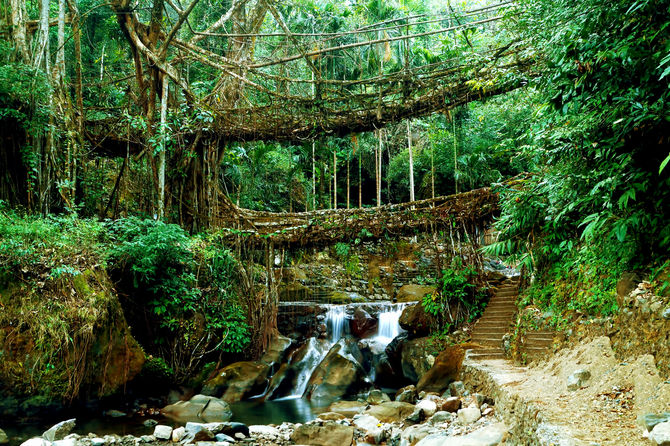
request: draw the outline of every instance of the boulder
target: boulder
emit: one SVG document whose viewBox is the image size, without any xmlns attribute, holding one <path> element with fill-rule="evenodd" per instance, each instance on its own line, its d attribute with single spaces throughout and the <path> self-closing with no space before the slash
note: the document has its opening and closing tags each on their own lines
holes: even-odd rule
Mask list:
<svg viewBox="0 0 670 446">
<path fill-rule="evenodd" d="M 276 438 L 280 435 L 280 431 L 276 428 L 271 426 L 263 425 L 250 425 L 249 428 L 249 432 L 251 436 L 258 436 L 268 438 Z"/>
<path fill-rule="evenodd" d="M 167 406 L 160 411 L 165 416 L 180 422 L 196 421 L 215 422 L 229 421 L 232 417 L 232 412 L 228 404 L 224 401 L 214 397 L 202 395 L 196 395 L 188 401 L 182 401 Z"/>
<path fill-rule="evenodd" d="M 402 433 L 400 438 L 408 444 L 415 444 L 427 436 L 434 433 L 438 431 L 434 426 L 427 424 L 419 424 L 421 425 L 408 426 Z"/>
<path fill-rule="evenodd" d="M 248 397 L 256 395 L 264 390 L 267 385 L 267 379 L 270 368 L 269 364 L 259 361 L 241 361 L 229 365 L 218 371 L 216 376 L 204 384 L 202 391 L 203 395 L 216 396 L 229 403 L 239 401 Z"/>
<path fill-rule="evenodd" d="M 367 338 L 376 334 L 378 325 L 378 321 L 376 317 L 372 317 L 367 311 L 358 305 L 354 310 L 353 317 L 349 322 L 352 335 L 360 339 Z"/>
<path fill-rule="evenodd" d="M 454 417 L 453 413 L 445 411 L 438 411 L 432 416 L 427 420 L 427 422 L 434 425 L 438 424 L 449 423 L 453 421 Z"/>
<path fill-rule="evenodd" d="M 397 421 L 402 421 L 413 413 L 414 409 L 413 405 L 408 403 L 393 401 L 371 406 L 363 413 L 374 417 L 385 423 L 389 423 Z"/>
<path fill-rule="evenodd" d="M 354 415 L 362 413 L 367 407 L 367 403 L 363 403 L 356 401 L 336 401 L 329 406 L 328 409 L 329 412 L 334 412 L 345 416 L 346 417 L 353 417 Z"/>
<path fill-rule="evenodd" d="M 396 392 L 395 399 L 396 401 L 405 402 L 411 404 L 415 404 L 418 398 L 418 394 L 414 385 L 409 385 L 400 389 Z"/>
<path fill-rule="evenodd" d="M 497 423 L 481 428 L 466 435 L 458 436 L 451 436 L 446 433 L 442 432 L 428 435 L 416 444 L 416 446 L 495 446 L 504 442 L 507 435 L 507 430 L 503 424 Z"/>
<path fill-rule="evenodd" d="M 447 389 L 448 385 L 458 377 L 465 354 L 465 350 L 459 346 L 449 346 L 437 356 L 433 365 L 419 380 L 417 386 L 417 391 L 437 392 L 441 393 Z"/>
<path fill-rule="evenodd" d="M 448 387 L 450 395 L 453 396 L 459 397 L 464 396 L 468 393 L 466 390 L 464 385 L 462 381 L 453 381 Z"/>
<path fill-rule="evenodd" d="M 334 412 L 324 412 L 320 414 L 319 413 L 318 418 L 324 421 L 336 421 L 340 420 L 345 419 L 348 417 L 340 413 Z"/>
<path fill-rule="evenodd" d="M 410 337 L 415 338 L 413 337 L 427 336 L 436 322 L 433 316 L 427 313 L 421 303 L 416 304 L 405 307 L 399 319 L 399 325 L 409 333 Z"/>
<path fill-rule="evenodd" d="M 568 390 L 573 391 L 577 390 L 584 386 L 585 383 L 590 379 L 591 375 L 589 371 L 584 369 L 578 369 L 569 376 L 567 380 L 567 386 Z"/>
<path fill-rule="evenodd" d="M 461 424 L 468 425 L 473 423 L 477 421 L 481 418 L 481 410 L 477 407 L 466 407 L 468 408 L 460 409 L 457 413 L 458 419 Z"/>
<path fill-rule="evenodd" d="M 172 433 L 171 438 L 173 442 L 180 442 L 185 435 L 185 429 L 182 425 L 182 427 L 178 427 L 174 429 L 173 429 Z"/>
<path fill-rule="evenodd" d="M 385 393 L 378 389 L 374 389 L 370 391 L 366 400 L 369 404 L 380 404 L 384 402 L 388 402 L 391 401 L 390 397 Z"/>
<path fill-rule="evenodd" d="M 435 358 L 432 354 L 433 348 L 429 338 L 419 338 L 405 341 L 402 345 L 401 356 L 401 367 L 403 375 L 412 382 L 416 383 L 429 371 L 434 364 Z"/>
<path fill-rule="evenodd" d="M 50 442 L 40 437 L 34 437 L 22 443 L 21 442 L 21 446 L 51 446 Z"/>
<path fill-rule="evenodd" d="M 335 422 L 326 422 L 322 425 L 314 424 L 304 424 L 296 427 L 291 437 L 291 441 L 295 444 L 304 445 L 329 446 L 349 446 L 353 443 L 354 427 L 342 425 Z"/>
<path fill-rule="evenodd" d="M 72 430 L 74 427 L 77 419 L 70 419 L 65 421 L 60 422 L 53 426 L 42 434 L 42 438 L 50 442 L 64 439 Z"/>
<path fill-rule="evenodd" d="M 670 422 L 664 422 L 656 425 L 649 434 L 649 438 L 652 442 L 654 444 L 658 446 L 670 446 Z"/>
<path fill-rule="evenodd" d="M 330 350 L 323 360 L 316 368 L 309 379 L 305 395 L 310 399 L 332 401 L 347 395 L 353 395 L 369 387 L 370 383 L 366 378 L 366 372 L 361 364 L 362 356 L 355 342 L 350 342 L 354 339 L 342 338 Z"/>
<path fill-rule="evenodd" d="M 411 302 L 420 301 L 428 294 L 432 294 L 436 291 L 436 287 L 432 286 L 425 285 L 407 284 L 400 287 L 395 296 L 396 301 L 401 302 Z"/>
<path fill-rule="evenodd" d="M 290 338 L 283 336 L 278 333 L 276 333 L 270 341 L 266 350 L 260 360 L 261 362 L 271 366 L 281 363 L 286 358 L 286 353 L 292 342 Z"/>
</svg>

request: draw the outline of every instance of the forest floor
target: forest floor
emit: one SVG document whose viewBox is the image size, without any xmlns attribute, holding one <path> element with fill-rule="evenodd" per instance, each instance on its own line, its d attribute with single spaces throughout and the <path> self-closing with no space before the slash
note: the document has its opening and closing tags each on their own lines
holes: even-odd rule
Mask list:
<svg viewBox="0 0 670 446">
<path fill-rule="evenodd" d="M 472 381 L 481 380 L 482 375 L 487 376 L 490 388 L 485 390 L 496 394 L 496 409 L 511 429 L 517 424 L 517 434 L 531 427 L 536 431 L 535 436 L 548 444 L 592 445 L 650 445 L 645 429 L 639 420 L 646 414 L 658 414 L 670 411 L 670 382 L 659 375 L 652 355 L 644 355 L 624 361 L 616 360 L 608 337 L 598 337 L 587 343 L 571 348 L 567 348 L 544 360 L 528 367 L 520 367 L 503 360 L 466 361 L 466 373 L 471 372 L 479 377 L 472 377 Z M 589 371 L 591 377 L 580 384 L 578 390 L 568 390 L 567 384 L 571 374 L 580 369 Z M 529 422 L 528 417 L 536 418 Z M 527 418 L 520 420 L 521 415 Z"/>
</svg>

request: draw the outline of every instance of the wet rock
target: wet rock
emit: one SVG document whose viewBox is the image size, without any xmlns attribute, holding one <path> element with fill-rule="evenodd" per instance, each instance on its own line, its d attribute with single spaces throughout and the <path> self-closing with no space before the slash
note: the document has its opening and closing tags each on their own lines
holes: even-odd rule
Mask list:
<svg viewBox="0 0 670 446">
<path fill-rule="evenodd" d="M 361 364 L 362 356 L 353 338 L 342 338 L 330 350 L 324 359 L 316 368 L 309 379 L 306 394 L 309 399 L 322 400 L 334 400 L 349 395 L 353 395 L 370 386 L 370 382 L 366 378 L 366 372 Z"/>
<path fill-rule="evenodd" d="M 350 446 L 353 441 L 354 428 L 351 426 L 347 426 L 333 422 L 326 422 L 322 425 L 312 424 L 304 424 L 296 427 L 291 437 L 291 441 L 295 444 L 304 445 L 329 446 Z"/>
<path fill-rule="evenodd" d="M 217 442 L 224 442 L 235 443 L 236 441 L 235 439 L 225 434 L 221 433 L 217 434 L 216 434 L 215 438 Z"/>
<path fill-rule="evenodd" d="M 652 441 L 652 443 L 658 446 L 670 446 L 670 422 L 664 422 L 656 425 L 652 430 L 648 438 Z"/>
<path fill-rule="evenodd" d="M 434 293 L 437 289 L 433 286 L 411 284 L 407 284 L 402 286 L 398 291 L 395 298 L 398 302 L 408 302 L 421 301 L 425 295 Z"/>
<path fill-rule="evenodd" d="M 424 414 L 423 410 L 420 409 L 415 407 L 412 413 L 406 418 L 405 417 L 405 422 L 409 424 L 415 424 L 422 423 L 426 418 L 425 414 Z"/>
<path fill-rule="evenodd" d="M 52 446 L 76 446 L 77 442 L 78 441 L 74 438 L 70 438 L 70 436 L 69 436 L 62 440 L 58 440 L 51 443 Z"/>
<path fill-rule="evenodd" d="M 384 402 L 388 402 L 391 401 L 390 397 L 385 393 L 378 389 L 374 389 L 370 391 L 366 400 L 369 404 L 380 404 Z"/>
<path fill-rule="evenodd" d="M 428 435 L 416 444 L 416 446 L 494 446 L 502 443 L 506 437 L 507 431 L 504 425 L 499 423 L 490 425 L 477 430 L 469 434 L 460 436 L 451 436 L 446 433 L 442 432 Z"/>
<path fill-rule="evenodd" d="M 437 356 L 433 365 L 421 378 L 418 382 L 417 387 L 417 391 L 437 392 L 441 393 L 445 391 L 450 383 L 458 377 L 465 354 L 465 350 L 459 346 L 449 346 Z"/>
<path fill-rule="evenodd" d="M 471 424 L 477 421 L 481 418 L 481 410 L 477 407 L 466 407 L 468 408 L 460 409 L 457 413 L 459 422 L 465 425 Z"/>
<path fill-rule="evenodd" d="M 91 445 L 92 446 L 103 446 L 108 443 L 107 442 L 104 438 L 97 437 L 90 439 Z"/>
<path fill-rule="evenodd" d="M 415 404 L 418 398 L 418 393 L 417 395 L 416 389 L 414 385 L 409 385 L 398 390 L 395 397 L 395 401 L 404 402 L 411 404 Z"/>
<path fill-rule="evenodd" d="M 370 406 L 364 413 L 375 417 L 382 422 L 387 423 L 404 420 L 414 412 L 414 405 L 402 402 L 394 401 L 383 403 L 378 405 Z"/>
<path fill-rule="evenodd" d="M 158 423 L 156 420 L 152 419 L 148 419 L 143 422 L 143 425 L 146 427 L 152 428 L 150 427 L 154 427 L 159 424 Z"/>
<path fill-rule="evenodd" d="M 415 408 L 422 410 L 426 418 L 431 417 L 437 410 L 437 404 L 433 401 L 426 399 L 417 402 Z"/>
<path fill-rule="evenodd" d="M 8 437 L 5 432 L 1 429 L 0 430 L 0 444 L 4 444 L 9 442 Z"/>
<path fill-rule="evenodd" d="M 172 434 L 173 428 L 169 426 L 163 425 L 157 425 L 155 427 L 153 435 L 159 440 L 168 440 L 172 438 Z"/>
<path fill-rule="evenodd" d="M 124 412 L 117 410 L 109 410 L 104 412 L 104 415 L 108 417 L 115 418 L 121 418 L 126 416 L 128 415 Z"/>
<path fill-rule="evenodd" d="M 246 437 L 250 436 L 249 428 L 245 424 L 237 422 L 229 422 L 225 424 L 220 432 L 229 436 L 234 437 L 238 434 L 241 434 Z"/>
<path fill-rule="evenodd" d="M 416 383 L 434 364 L 435 359 L 431 353 L 433 349 L 429 338 L 419 338 L 405 341 L 402 346 L 401 355 L 401 367 L 403 375 L 409 380 Z"/>
<path fill-rule="evenodd" d="M 224 401 L 214 397 L 202 395 L 196 395 L 188 401 L 181 401 L 171 405 L 167 406 L 161 410 L 162 414 L 177 421 L 184 422 L 192 421 L 196 420 L 208 422 L 217 422 L 228 421 L 232 416 L 232 412 L 229 405 Z"/>
<path fill-rule="evenodd" d="M 465 387 L 462 381 L 453 381 L 449 386 L 449 391 L 451 396 L 461 397 L 467 394 Z"/>
<path fill-rule="evenodd" d="M 256 361 L 241 361 L 229 365 L 218 371 L 217 376 L 206 382 L 202 390 L 203 395 L 216 396 L 227 402 L 236 402 L 248 397 L 256 395 L 266 388 L 270 366 L 264 362 Z"/>
<path fill-rule="evenodd" d="M 360 307 L 356 307 L 353 314 L 353 319 L 350 320 L 350 325 L 351 333 L 356 337 L 360 339 L 372 336 L 377 332 L 378 321 L 376 317 L 372 317 L 367 311 Z"/>
<path fill-rule="evenodd" d="M 409 333 L 411 338 L 425 336 L 431 333 L 431 327 L 435 325 L 435 321 L 433 316 L 428 314 L 420 303 L 419 303 L 405 307 L 399 319 L 400 326 Z"/>
<path fill-rule="evenodd" d="M 586 382 L 590 379 L 591 375 L 589 371 L 584 369 L 578 369 L 569 376 L 567 380 L 567 386 L 568 390 L 573 391 L 577 390 L 584 386 Z"/>
<path fill-rule="evenodd" d="M 265 352 L 261 358 L 260 361 L 270 366 L 281 363 L 285 359 L 287 350 L 291 345 L 293 341 L 289 338 L 279 334 L 275 334 L 272 338 Z"/>
<path fill-rule="evenodd" d="M 442 404 L 440 410 L 448 412 L 453 413 L 457 412 L 461 407 L 461 402 L 460 398 L 456 396 L 452 396 L 444 399 Z"/>
<path fill-rule="evenodd" d="M 182 438 L 181 443 L 189 443 L 201 441 L 210 441 L 216 438 L 215 437 L 214 433 L 209 430 L 204 424 L 198 423 L 190 422 L 186 423 L 184 436 Z"/>
<path fill-rule="evenodd" d="M 50 442 L 63 439 L 71 432 L 75 425 L 77 419 L 70 419 L 56 424 L 42 434 L 42 438 Z"/>
</svg>

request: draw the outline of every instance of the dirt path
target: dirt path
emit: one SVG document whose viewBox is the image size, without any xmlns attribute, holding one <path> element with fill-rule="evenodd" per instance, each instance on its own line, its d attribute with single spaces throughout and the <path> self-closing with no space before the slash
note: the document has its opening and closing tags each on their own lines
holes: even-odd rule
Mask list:
<svg viewBox="0 0 670 446">
<path fill-rule="evenodd" d="M 586 344 L 570 349 L 565 349 L 549 359 L 531 367 L 518 367 L 505 360 L 475 360 L 466 358 L 464 369 L 465 381 L 477 390 L 495 397 L 496 409 L 513 432 L 516 444 L 596 445 L 603 446 L 651 445 L 638 421 L 637 416 L 652 413 L 670 412 L 670 381 L 664 381 L 659 375 L 652 355 L 645 355 L 622 362 L 616 360 L 608 337 L 599 337 Z M 580 369 L 588 370 L 591 376 L 578 390 L 570 391 L 567 387 L 569 375 Z"/>
</svg>

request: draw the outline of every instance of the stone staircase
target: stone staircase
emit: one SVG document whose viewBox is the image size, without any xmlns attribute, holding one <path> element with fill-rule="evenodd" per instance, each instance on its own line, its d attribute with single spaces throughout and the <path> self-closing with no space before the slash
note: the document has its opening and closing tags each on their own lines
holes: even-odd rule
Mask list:
<svg viewBox="0 0 670 446">
<path fill-rule="evenodd" d="M 520 352 L 526 356 L 525 360 L 530 360 L 535 359 L 551 350 L 556 332 L 549 330 L 535 330 L 533 331 L 527 331 L 524 335 L 521 345 Z"/>
<path fill-rule="evenodd" d="M 502 346 L 502 338 L 509 330 L 510 325 L 514 322 L 514 317 L 517 311 L 516 301 L 518 296 L 519 278 L 512 278 L 504 282 L 496 291 L 494 295 L 490 300 L 482 316 L 476 324 L 472 334 L 472 342 L 481 346 L 469 352 L 469 358 L 476 359 L 506 359 Z"/>
</svg>

